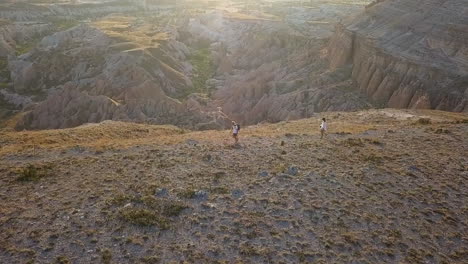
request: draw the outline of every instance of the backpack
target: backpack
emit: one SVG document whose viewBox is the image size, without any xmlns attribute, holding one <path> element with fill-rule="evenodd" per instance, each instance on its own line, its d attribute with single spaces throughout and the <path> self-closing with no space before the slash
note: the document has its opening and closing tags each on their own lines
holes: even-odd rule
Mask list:
<svg viewBox="0 0 468 264">
<path fill-rule="evenodd" d="M 239 124 L 235 124 L 237 125 L 237 129 L 239 132 L 241 128 Z"/>
</svg>

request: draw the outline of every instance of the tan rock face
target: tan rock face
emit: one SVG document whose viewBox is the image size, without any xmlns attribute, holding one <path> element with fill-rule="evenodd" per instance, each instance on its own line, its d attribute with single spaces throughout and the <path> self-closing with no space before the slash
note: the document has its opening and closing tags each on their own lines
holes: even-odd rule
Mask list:
<svg viewBox="0 0 468 264">
<path fill-rule="evenodd" d="M 336 68 L 348 64 L 353 64 L 352 77 L 357 84 L 360 91 L 368 96 L 373 101 L 385 106 L 401 108 L 427 108 L 452 111 L 468 111 L 468 99 L 467 95 L 468 87 L 468 30 L 466 1 L 456 0 L 439 1 L 435 0 L 418 0 L 412 1 L 396 0 L 392 1 L 386 0 L 369 6 L 364 12 L 338 26 L 334 35 L 330 40 L 328 49 L 330 68 Z"/>
</svg>

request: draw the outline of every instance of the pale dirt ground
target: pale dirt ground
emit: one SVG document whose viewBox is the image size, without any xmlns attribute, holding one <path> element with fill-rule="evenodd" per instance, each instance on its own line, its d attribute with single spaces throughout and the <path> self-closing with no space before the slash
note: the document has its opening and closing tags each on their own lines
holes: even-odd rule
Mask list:
<svg viewBox="0 0 468 264">
<path fill-rule="evenodd" d="M 466 263 L 468 256 L 468 200 L 467 196 L 468 160 L 468 115 L 431 111 L 370 110 L 356 113 L 325 113 L 310 119 L 241 128 L 241 146 L 234 147 L 227 142 L 229 131 L 190 132 L 176 128 L 112 122 L 69 129 L 31 132 L 13 132 L 5 128 L 0 134 L 0 263 Z M 330 132 L 326 140 L 320 140 L 317 129 L 322 115 L 329 119 Z M 39 179 L 31 181 L 18 181 L 28 166 L 35 166 Z M 431 124 L 418 123 L 419 118 L 430 118 Z"/>
</svg>

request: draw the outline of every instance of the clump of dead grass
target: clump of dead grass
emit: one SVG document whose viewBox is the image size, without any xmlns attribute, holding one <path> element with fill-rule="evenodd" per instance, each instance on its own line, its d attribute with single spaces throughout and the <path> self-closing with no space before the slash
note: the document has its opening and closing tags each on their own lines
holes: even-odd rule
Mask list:
<svg viewBox="0 0 468 264">
<path fill-rule="evenodd" d="M 120 217 L 124 220 L 136 225 L 145 226 L 151 226 L 155 225 L 162 229 L 167 229 L 171 226 L 167 219 L 161 217 L 154 211 L 142 208 L 124 208 L 119 211 Z"/>
<path fill-rule="evenodd" d="M 342 141 L 343 146 L 344 145 L 350 147 L 363 147 L 364 145 L 364 143 L 362 139 L 358 138 L 348 138 Z"/>
<path fill-rule="evenodd" d="M 125 206 L 119 210 L 118 214 L 121 219 L 135 225 L 144 226 L 157 226 L 162 229 L 166 229 L 170 228 L 171 219 L 170 218 L 179 216 L 182 212 L 189 207 L 186 204 L 180 201 L 168 199 L 158 198 L 148 195 L 142 197 L 123 194 L 119 194 L 108 200 L 108 205 Z"/>
</svg>

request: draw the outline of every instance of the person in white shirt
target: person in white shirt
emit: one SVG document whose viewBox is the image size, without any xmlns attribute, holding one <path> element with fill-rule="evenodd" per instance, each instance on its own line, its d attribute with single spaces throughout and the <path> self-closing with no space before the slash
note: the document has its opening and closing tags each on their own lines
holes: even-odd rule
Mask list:
<svg viewBox="0 0 468 264">
<path fill-rule="evenodd" d="M 320 126 L 321 138 L 321 140 L 324 136 L 325 134 L 326 136 L 326 132 L 328 128 L 327 127 L 326 119 L 324 118 L 322 118 L 322 121 Z"/>
<path fill-rule="evenodd" d="M 238 142 L 238 134 L 240 130 L 240 125 L 238 124 L 234 121 L 232 121 L 232 137 L 234 138 L 235 142 L 236 145 Z"/>
</svg>

